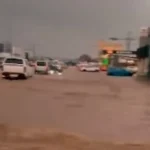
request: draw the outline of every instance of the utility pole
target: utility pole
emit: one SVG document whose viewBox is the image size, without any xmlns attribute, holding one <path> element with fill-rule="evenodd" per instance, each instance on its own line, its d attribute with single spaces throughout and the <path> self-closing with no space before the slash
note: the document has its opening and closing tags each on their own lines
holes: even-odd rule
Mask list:
<svg viewBox="0 0 150 150">
<path fill-rule="evenodd" d="M 115 41 L 125 41 L 126 50 L 131 50 L 131 43 L 136 40 L 136 39 L 132 37 L 132 33 L 130 30 L 127 34 L 127 37 L 123 38 L 112 37 L 108 39 Z"/>
<path fill-rule="evenodd" d="M 126 39 L 125 37 L 126 43 L 126 48 L 127 50 L 131 50 L 131 45 L 132 41 L 135 41 L 137 39 L 132 38 L 132 33 L 130 32 L 128 32 L 127 35 Z"/>
<path fill-rule="evenodd" d="M 10 53 L 12 57 L 13 53 L 13 18 L 10 19 L 10 24 L 7 25 L 10 27 L 9 33 L 10 31 L 9 35 L 9 39 L 10 41 L 9 42 L 11 46 L 10 47 Z"/>
<path fill-rule="evenodd" d="M 36 55 L 35 44 L 33 44 L 31 51 L 33 52 L 33 56 L 35 59 Z"/>
</svg>

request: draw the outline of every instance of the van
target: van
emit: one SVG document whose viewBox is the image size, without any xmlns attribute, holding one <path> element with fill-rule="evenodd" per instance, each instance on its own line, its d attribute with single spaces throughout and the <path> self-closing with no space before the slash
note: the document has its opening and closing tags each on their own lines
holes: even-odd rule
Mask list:
<svg viewBox="0 0 150 150">
<path fill-rule="evenodd" d="M 48 61 L 38 60 L 37 62 L 36 60 L 35 67 L 35 72 L 37 73 L 48 74 L 49 69 L 49 65 Z"/>
</svg>

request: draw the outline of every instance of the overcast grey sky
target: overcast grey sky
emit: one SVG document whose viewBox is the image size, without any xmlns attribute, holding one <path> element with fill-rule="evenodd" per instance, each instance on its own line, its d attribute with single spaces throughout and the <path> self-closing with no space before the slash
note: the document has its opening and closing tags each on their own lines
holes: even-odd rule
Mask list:
<svg viewBox="0 0 150 150">
<path fill-rule="evenodd" d="M 97 46 L 97 42 L 102 39 L 106 39 L 111 36 L 125 37 L 128 31 L 132 31 L 133 36 L 138 37 L 139 33 L 140 27 L 144 26 L 148 26 L 150 23 L 150 19 L 149 15 L 150 9 L 150 0 L 0 0 L 0 41 L 8 39 L 12 39 L 14 44 L 24 47 L 29 47 L 35 43 L 38 54 L 57 56 L 70 57 L 76 57 L 83 53 L 88 53 L 92 55 L 96 55 L 98 47 Z M 137 47 L 135 42 L 132 46 L 133 49 Z"/>
</svg>

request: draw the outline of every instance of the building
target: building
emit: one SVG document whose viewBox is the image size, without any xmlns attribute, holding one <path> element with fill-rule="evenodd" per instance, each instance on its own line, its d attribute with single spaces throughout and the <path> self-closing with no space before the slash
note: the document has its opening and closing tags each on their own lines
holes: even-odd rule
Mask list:
<svg viewBox="0 0 150 150">
<path fill-rule="evenodd" d="M 31 50 L 25 50 L 25 58 L 26 56 L 30 59 L 34 59 L 35 57 L 35 55 L 33 51 Z"/>
<path fill-rule="evenodd" d="M 11 43 L 7 42 L 2 42 L 4 43 L 0 43 L 0 58 L 7 57 L 11 55 L 12 53 L 12 47 Z"/>
<path fill-rule="evenodd" d="M 140 31 L 139 46 L 140 47 L 142 47 L 148 44 L 150 44 L 150 27 L 144 27 L 146 28 L 141 28 Z"/>
<path fill-rule="evenodd" d="M 139 43 L 139 47 L 138 51 L 143 52 L 141 51 L 146 51 L 145 48 L 147 45 L 150 45 L 150 27 L 143 27 L 145 28 L 141 28 L 140 31 Z M 148 67 L 149 65 L 149 60 L 148 55 L 147 57 L 143 59 L 139 59 L 138 64 L 138 74 L 141 75 L 142 75 L 148 72 L 150 68 Z"/>
<path fill-rule="evenodd" d="M 12 46 L 12 44 L 8 42 L 3 42 L 5 43 L 0 43 L 0 64 L 2 62 L 5 57 L 15 56 L 24 57 L 25 57 L 25 53 L 23 49 L 21 48 Z"/>
<path fill-rule="evenodd" d="M 13 56 L 17 56 L 25 58 L 25 52 L 22 48 L 18 47 L 15 47 L 15 45 L 12 49 L 12 54 Z"/>
</svg>

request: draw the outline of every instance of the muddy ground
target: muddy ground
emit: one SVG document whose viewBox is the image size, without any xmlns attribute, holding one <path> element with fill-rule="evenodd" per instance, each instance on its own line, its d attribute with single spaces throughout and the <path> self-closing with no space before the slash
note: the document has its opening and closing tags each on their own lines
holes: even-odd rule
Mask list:
<svg viewBox="0 0 150 150">
<path fill-rule="evenodd" d="M 28 80 L 10 80 L 0 79 L 0 125 L 1 150 L 5 149 L 9 147 L 16 150 L 32 150 L 30 149 L 39 150 L 45 149 L 68 150 L 77 149 L 106 150 L 104 149 L 113 150 L 127 150 L 132 149 L 143 150 L 145 144 L 145 148 L 150 149 L 148 144 L 150 140 L 150 98 L 149 86 L 136 81 L 132 78 L 114 77 L 108 77 L 103 73 L 82 73 L 73 68 L 65 71 L 63 76 L 55 76 L 57 75 L 50 76 L 38 75 Z"/>
</svg>

